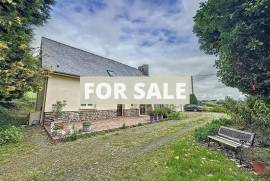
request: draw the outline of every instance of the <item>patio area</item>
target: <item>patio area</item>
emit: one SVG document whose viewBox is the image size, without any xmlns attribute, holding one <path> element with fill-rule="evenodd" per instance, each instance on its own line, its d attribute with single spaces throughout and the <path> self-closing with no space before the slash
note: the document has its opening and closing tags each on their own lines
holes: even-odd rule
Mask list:
<svg viewBox="0 0 270 181">
<path fill-rule="evenodd" d="M 121 128 L 123 125 L 128 126 L 136 125 L 140 123 L 145 123 L 149 122 L 149 116 L 141 115 L 143 116 L 131 117 L 120 117 L 108 119 L 104 119 L 96 120 L 91 121 L 91 131 L 89 132 L 96 132 L 113 129 L 116 128 Z M 53 125 L 49 124 L 44 125 L 45 130 L 54 142 L 58 142 L 59 141 L 63 138 L 68 135 L 70 135 L 73 133 L 81 133 L 82 127 L 82 122 L 62 122 L 63 128 L 62 132 L 59 134 L 54 134 L 52 131 L 52 126 Z"/>
<path fill-rule="evenodd" d="M 108 119 L 96 120 L 92 122 L 92 127 L 93 131 L 101 131 L 115 128 L 119 128 L 123 126 L 124 123 L 126 126 L 130 126 L 135 125 L 139 123 L 145 123 L 149 121 L 149 116 L 139 116 L 137 117 L 119 117 L 111 119 Z"/>
</svg>

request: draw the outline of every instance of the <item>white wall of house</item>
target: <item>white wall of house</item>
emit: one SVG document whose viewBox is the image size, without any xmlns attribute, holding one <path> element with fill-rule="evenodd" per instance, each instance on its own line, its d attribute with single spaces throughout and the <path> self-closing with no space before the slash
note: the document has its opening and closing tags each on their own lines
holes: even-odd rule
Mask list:
<svg viewBox="0 0 270 181">
<path fill-rule="evenodd" d="M 52 110 L 52 105 L 56 103 L 57 101 L 61 101 L 66 100 L 67 104 L 64 108 L 63 111 L 78 111 L 83 108 L 80 103 L 80 80 L 79 78 L 60 75 L 53 74 L 48 78 L 47 89 L 46 99 L 45 106 L 45 112 L 51 112 Z M 103 104 L 98 104 L 93 107 L 98 110 L 116 110 L 118 105 Z M 122 107 L 125 109 L 135 108 L 139 108 L 139 105 L 134 104 L 132 107 L 130 104 L 126 104 Z"/>
<path fill-rule="evenodd" d="M 51 112 L 52 110 L 52 105 L 56 103 L 57 101 L 61 101 L 66 100 L 67 104 L 64 108 L 63 112 L 64 111 L 78 111 L 80 107 L 80 82 L 79 78 L 64 76 L 52 74 L 48 79 L 47 87 L 47 91 L 45 107 L 45 112 Z"/>
</svg>

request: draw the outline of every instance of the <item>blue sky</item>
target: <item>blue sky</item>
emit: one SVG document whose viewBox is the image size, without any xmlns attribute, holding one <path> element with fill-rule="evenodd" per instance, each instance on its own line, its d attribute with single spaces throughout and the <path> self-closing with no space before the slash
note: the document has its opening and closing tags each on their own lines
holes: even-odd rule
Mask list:
<svg viewBox="0 0 270 181">
<path fill-rule="evenodd" d="M 114 59 L 123 63 L 136 67 L 147 62 L 150 66 L 151 75 L 163 74 L 170 75 L 185 75 L 212 74 L 210 76 L 195 76 L 195 92 L 200 99 L 219 99 L 225 96 L 231 96 L 237 98 L 242 95 L 236 90 L 226 87 L 220 83 L 214 74 L 216 73 L 214 66 L 215 57 L 204 54 L 199 48 L 198 40 L 192 32 L 193 24 L 193 18 L 199 6 L 200 0 L 75 0 L 57 0 L 51 12 L 51 17 L 45 25 L 35 29 L 35 39 L 33 43 L 34 48 L 40 46 L 40 38 L 44 36 L 99 55 Z"/>
</svg>

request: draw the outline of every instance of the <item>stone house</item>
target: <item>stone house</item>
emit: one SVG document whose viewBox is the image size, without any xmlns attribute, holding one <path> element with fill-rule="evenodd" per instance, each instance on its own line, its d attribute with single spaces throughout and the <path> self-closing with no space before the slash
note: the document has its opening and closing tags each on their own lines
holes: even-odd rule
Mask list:
<svg viewBox="0 0 270 181">
<path fill-rule="evenodd" d="M 114 118 L 118 116 L 138 116 L 141 114 L 146 114 L 147 110 L 151 109 L 152 105 L 137 105 L 133 104 L 129 105 L 125 104 L 109 105 L 80 104 L 80 76 L 149 76 L 149 70 L 148 65 L 143 65 L 137 68 L 134 68 L 116 61 L 93 54 L 55 41 L 43 37 L 41 41 L 41 57 L 42 67 L 50 72 L 51 72 L 45 82 L 44 89 L 40 92 L 38 94 L 36 106 L 36 113 L 38 113 L 40 122 L 45 123 L 53 121 L 52 105 L 59 101 L 65 100 L 67 104 L 63 109 L 63 112 L 60 120 L 65 121 L 69 121 L 92 120 L 108 118 Z"/>
</svg>

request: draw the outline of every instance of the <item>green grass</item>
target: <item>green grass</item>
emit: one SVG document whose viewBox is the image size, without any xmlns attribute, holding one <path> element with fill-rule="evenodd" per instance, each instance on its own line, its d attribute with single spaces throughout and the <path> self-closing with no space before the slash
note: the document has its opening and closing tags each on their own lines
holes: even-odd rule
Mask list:
<svg viewBox="0 0 270 181">
<path fill-rule="evenodd" d="M 9 144 L 5 146 L 0 147 L 0 161 L 7 160 L 8 160 L 8 158 L 13 156 L 16 155 L 18 156 L 24 153 L 28 153 L 30 151 L 34 150 L 35 147 L 32 145 L 27 144 L 23 143 L 19 143 L 17 144 Z"/>
<path fill-rule="evenodd" d="M 118 180 L 152 180 L 156 181 L 161 180 L 213 180 L 218 177 L 223 180 L 231 178 L 237 180 L 245 179 L 250 180 L 253 178 L 251 174 L 238 168 L 231 162 L 227 160 L 221 155 L 217 153 L 211 152 L 193 142 L 193 138 L 189 137 L 196 127 L 201 126 L 208 122 L 215 117 L 220 117 L 220 114 L 204 113 L 188 114 L 184 120 L 176 120 L 168 121 L 120 130 L 103 135 L 99 135 L 70 142 L 62 143 L 55 145 L 49 143 L 45 134 L 40 128 L 29 128 L 25 129 L 25 141 L 20 144 L 14 144 L 0 147 L 0 180 Z M 227 169 L 231 168 L 234 175 L 228 176 L 227 172 L 222 172 L 223 168 Z M 189 153 L 192 157 L 191 161 L 184 155 Z M 206 168 L 200 167 L 201 161 L 205 162 Z M 179 159 L 174 158 L 179 155 Z M 211 160 L 217 160 L 212 162 Z"/>
<path fill-rule="evenodd" d="M 198 180 L 202 181 L 211 180 L 215 181 L 217 180 L 230 181 L 234 180 L 238 181 L 255 180 L 255 176 L 251 174 L 236 167 L 232 161 L 226 159 L 222 154 L 210 151 L 206 148 L 199 145 L 195 142 L 193 137 L 189 136 L 172 145 L 169 149 L 168 152 L 170 155 L 166 165 L 166 180 L 181 180 L 185 181 Z"/>
</svg>

